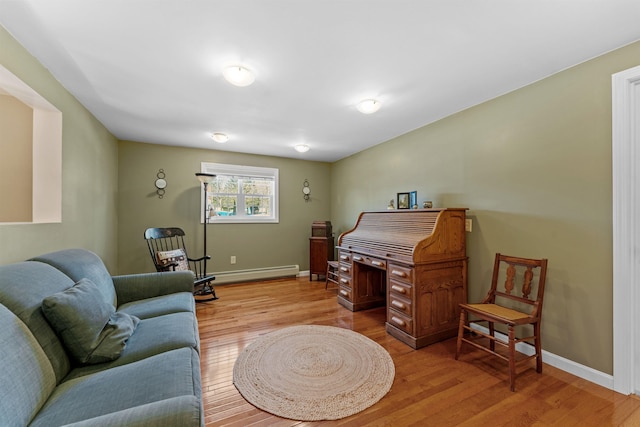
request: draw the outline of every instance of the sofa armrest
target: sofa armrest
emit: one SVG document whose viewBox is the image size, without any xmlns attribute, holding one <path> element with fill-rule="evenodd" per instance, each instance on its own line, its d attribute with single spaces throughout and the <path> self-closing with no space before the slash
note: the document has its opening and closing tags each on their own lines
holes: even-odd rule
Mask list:
<svg viewBox="0 0 640 427">
<path fill-rule="evenodd" d="M 188 292 L 193 293 L 195 275 L 190 271 L 171 271 L 169 272 L 160 272 L 113 276 L 113 281 L 117 296 L 118 306 L 130 302 L 163 295 L 180 292 Z"/>
</svg>

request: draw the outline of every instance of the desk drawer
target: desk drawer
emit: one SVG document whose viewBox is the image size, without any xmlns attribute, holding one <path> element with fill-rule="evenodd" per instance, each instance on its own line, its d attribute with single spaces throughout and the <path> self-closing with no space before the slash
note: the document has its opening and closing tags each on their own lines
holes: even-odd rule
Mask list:
<svg viewBox="0 0 640 427">
<path fill-rule="evenodd" d="M 393 298 L 395 296 L 399 296 L 411 300 L 413 299 L 413 286 L 409 284 L 398 281 L 391 279 L 389 282 L 389 298 Z"/>
<path fill-rule="evenodd" d="M 403 298 L 398 297 L 392 294 L 390 294 L 388 302 L 390 308 L 392 308 L 412 318 L 412 305 L 411 301 Z"/>
<path fill-rule="evenodd" d="M 351 264 L 341 263 L 340 262 L 339 268 L 340 274 L 345 275 L 351 275 Z"/>
<path fill-rule="evenodd" d="M 392 309 L 387 309 L 387 322 L 392 325 L 400 329 L 409 334 L 413 334 L 413 323 L 411 318 L 404 315 L 397 311 Z"/>
<path fill-rule="evenodd" d="M 345 286 L 351 288 L 352 286 L 352 281 L 351 277 L 343 274 L 339 274 L 339 283 L 341 286 Z"/>
<path fill-rule="evenodd" d="M 401 266 L 396 264 L 392 264 L 390 263 L 388 267 L 388 276 L 393 279 L 411 284 L 413 283 L 414 279 L 414 269 L 410 267 Z"/>
<path fill-rule="evenodd" d="M 338 290 L 338 294 L 349 301 L 350 302 L 352 302 L 352 295 L 351 288 L 340 285 Z"/>
<path fill-rule="evenodd" d="M 351 263 L 352 259 L 352 255 L 351 252 L 341 251 L 339 251 L 339 261 L 342 262 L 347 263 Z"/>
<path fill-rule="evenodd" d="M 352 258 L 353 262 L 358 262 L 375 267 L 381 269 L 386 269 L 387 265 L 386 260 L 367 256 L 365 255 L 354 254 Z"/>
</svg>

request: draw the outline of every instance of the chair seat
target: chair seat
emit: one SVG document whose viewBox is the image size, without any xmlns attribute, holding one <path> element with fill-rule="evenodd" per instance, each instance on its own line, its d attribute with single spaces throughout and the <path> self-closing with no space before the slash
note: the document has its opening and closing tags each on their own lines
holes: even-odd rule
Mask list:
<svg viewBox="0 0 640 427">
<path fill-rule="evenodd" d="M 523 323 L 529 323 L 535 320 L 528 314 L 502 306 L 494 304 L 460 304 L 461 308 L 466 309 L 469 313 L 478 315 L 483 314 L 495 318 L 495 321 L 515 325 Z"/>
</svg>

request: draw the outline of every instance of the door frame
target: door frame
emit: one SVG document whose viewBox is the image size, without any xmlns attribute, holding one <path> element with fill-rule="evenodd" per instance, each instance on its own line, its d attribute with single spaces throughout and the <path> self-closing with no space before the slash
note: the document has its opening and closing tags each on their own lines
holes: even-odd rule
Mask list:
<svg viewBox="0 0 640 427">
<path fill-rule="evenodd" d="M 636 307 L 640 307 L 640 294 L 638 290 L 640 267 L 640 251 L 635 251 L 640 245 L 640 227 L 635 227 L 640 215 L 640 168 L 635 168 L 640 160 L 640 124 L 640 66 L 612 75 L 612 162 L 613 184 L 613 386 L 615 391 L 628 395 L 633 393 L 640 394 L 640 379 L 635 377 L 640 374 L 640 365 L 637 370 L 635 364 L 636 357 L 640 360 L 640 349 L 636 348 L 640 343 L 640 327 L 636 327 Z"/>
</svg>

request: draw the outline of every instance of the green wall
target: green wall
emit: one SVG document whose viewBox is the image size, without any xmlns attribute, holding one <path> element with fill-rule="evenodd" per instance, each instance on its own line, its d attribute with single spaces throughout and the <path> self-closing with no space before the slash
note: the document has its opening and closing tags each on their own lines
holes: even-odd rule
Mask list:
<svg viewBox="0 0 640 427">
<path fill-rule="evenodd" d="M 279 224 L 211 224 L 207 226 L 207 251 L 213 258 L 207 269 L 214 272 L 240 270 L 298 264 L 301 270 L 309 270 L 309 238 L 313 220 L 330 220 L 330 164 L 326 163 L 228 152 L 215 150 L 191 149 L 122 141 L 119 150 L 119 239 L 119 264 L 121 273 L 155 271 L 143 235 L 145 228 L 175 226 L 183 228 L 188 237 L 187 249 L 191 256 L 201 256 L 203 252 L 203 228 L 200 222 L 201 206 L 201 185 L 194 175 L 200 171 L 201 162 L 222 163 L 275 168 L 279 168 Z M 158 169 L 164 169 L 168 183 L 164 197 L 159 200 L 154 184 Z M 303 198 L 302 187 L 305 179 L 310 180 L 311 200 L 307 203 Z M 230 264 L 231 255 L 238 257 L 235 265 Z"/>
<path fill-rule="evenodd" d="M 62 178 L 62 223 L 0 225 L 0 264 L 6 264 L 58 249 L 73 247 L 88 248 L 102 257 L 110 271 L 115 272 L 117 268 L 117 228 L 118 224 L 116 203 L 117 189 L 117 140 L 32 56 L 0 26 L 0 63 L 63 113 L 62 156 L 63 167 Z M 13 180 L 15 176 L 3 176 L 0 169 L 0 179 Z"/>
<path fill-rule="evenodd" d="M 369 209 L 384 209 L 397 192 L 417 190 L 419 202 L 433 199 L 435 207 L 468 207 L 468 217 L 473 218 L 473 231 L 468 233 L 469 279 L 469 300 L 478 301 L 488 290 L 493 257 L 496 252 L 526 257 L 545 257 L 550 260 L 543 315 L 543 349 L 610 375 L 613 370 L 612 290 L 612 257 L 611 74 L 640 65 L 640 46 L 638 42 L 434 123 L 335 163 L 332 172 L 332 219 L 337 233 L 352 228 L 358 212 Z"/>
</svg>

